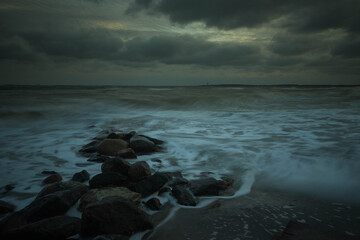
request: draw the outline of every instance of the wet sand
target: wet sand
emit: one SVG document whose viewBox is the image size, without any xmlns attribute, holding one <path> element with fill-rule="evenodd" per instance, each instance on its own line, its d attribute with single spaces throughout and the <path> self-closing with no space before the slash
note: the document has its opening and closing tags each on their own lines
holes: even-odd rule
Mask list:
<svg viewBox="0 0 360 240">
<path fill-rule="evenodd" d="M 194 239 L 198 240 L 203 239 L 211 240 L 220 239 L 230 239 L 234 240 L 247 239 L 256 239 L 263 240 L 272 239 L 276 236 L 281 236 L 285 228 L 291 219 L 295 223 L 289 231 L 285 238 L 278 238 L 282 239 L 360 239 L 360 204 L 350 204 L 328 201 L 286 192 L 255 187 L 249 194 L 241 197 L 230 199 L 220 199 L 203 208 L 191 209 L 182 208 L 177 211 L 174 217 L 159 227 L 153 232 L 146 235 L 146 239 L 157 240 L 174 239 L 172 240 Z M 161 214 L 154 215 L 154 219 L 158 221 L 162 218 Z"/>
</svg>

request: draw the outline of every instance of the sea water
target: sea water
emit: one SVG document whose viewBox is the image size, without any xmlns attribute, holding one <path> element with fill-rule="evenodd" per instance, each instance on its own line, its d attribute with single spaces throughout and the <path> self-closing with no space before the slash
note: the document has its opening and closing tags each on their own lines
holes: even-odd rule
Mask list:
<svg viewBox="0 0 360 240">
<path fill-rule="evenodd" d="M 328 199 L 352 202 L 360 202 L 360 87 L 220 87 L 110 87 L 3 87 L 0 91 L 0 187 L 9 184 L 14 184 L 15 188 L 2 198 L 15 204 L 20 208 L 27 205 L 42 188 L 41 181 L 46 177 L 40 172 L 50 170 L 60 173 L 65 181 L 70 179 L 74 173 L 86 169 L 92 177 L 100 172 L 101 164 L 97 163 L 81 167 L 76 164 L 88 162 L 86 158 L 78 154 L 78 150 L 100 132 L 104 130 L 115 129 L 126 132 L 133 131 L 166 141 L 164 152 L 143 156 L 129 162 L 146 160 L 154 171 L 181 171 L 187 179 L 197 179 L 205 172 L 216 178 L 228 175 L 235 180 L 234 187 L 242 195 L 256 185 L 269 188 L 276 188 Z M 152 162 L 151 158 L 160 158 L 162 163 Z"/>
</svg>

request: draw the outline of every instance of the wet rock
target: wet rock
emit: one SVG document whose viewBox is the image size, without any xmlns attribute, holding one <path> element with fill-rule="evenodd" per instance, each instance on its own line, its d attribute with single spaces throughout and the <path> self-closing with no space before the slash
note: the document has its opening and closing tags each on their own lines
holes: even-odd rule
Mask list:
<svg viewBox="0 0 360 240">
<path fill-rule="evenodd" d="M 6 232 L 2 234 L 3 239 L 35 239 L 40 240 L 57 239 L 55 240 L 65 239 L 71 236 L 78 234 L 80 230 L 80 224 L 81 220 L 79 218 L 66 216 L 58 216 L 49 218 L 42 220 L 29 224 L 23 226 Z"/>
<path fill-rule="evenodd" d="M 127 181 L 127 177 L 119 173 L 113 172 L 105 172 L 107 173 L 102 173 L 94 176 L 89 182 L 89 185 L 92 190 L 92 188 L 111 187 L 121 186 Z"/>
<path fill-rule="evenodd" d="M 142 136 L 136 135 L 130 139 L 130 147 L 137 153 L 151 153 L 155 151 L 155 143 L 151 141 L 147 138 Z"/>
<path fill-rule="evenodd" d="M 54 174 L 53 174 L 49 176 L 42 181 L 42 184 L 49 184 L 62 181 L 62 176 L 60 174 L 56 173 Z"/>
<path fill-rule="evenodd" d="M 0 214 L 4 214 L 9 213 L 14 211 L 16 207 L 13 205 L 9 203 L 2 200 L 0 200 Z"/>
<path fill-rule="evenodd" d="M 89 180 L 90 176 L 90 174 L 85 170 L 80 171 L 82 172 L 78 172 L 73 175 L 72 180 L 72 181 L 79 182 L 84 182 Z"/>
<path fill-rule="evenodd" d="M 68 190 L 59 191 L 55 192 L 36 199 L 26 207 L 19 211 L 14 213 L 1 224 L 1 231 L 7 231 L 21 227 L 27 224 L 42 220 L 43 219 L 61 215 L 65 214 L 80 198 L 87 190 L 87 188 L 80 187 L 76 187 Z"/>
<path fill-rule="evenodd" d="M 168 177 L 169 180 L 168 185 L 172 187 L 174 186 L 187 184 L 188 182 L 188 180 L 183 177 L 181 172 L 179 171 L 175 172 L 167 172 L 165 173 Z"/>
<path fill-rule="evenodd" d="M 137 156 L 134 150 L 130 148 L 126 148 L 128 149 L 125 149 L 118 151 L 117 156 L 122 157 L 120 158 L 131 159 L 136 159 L 137 157 Z"/>
<path fill-rule="evenodd" d="M 178 185 L 180 186 L 175 186 L 172 190 L 172 196 L 176 199 L 179 204 L 187 206 L 196 206 L 196 201 L 192 194 L 192 193 L 187 187 Z"/>
<path fill-rule="evenodd" d="M 119 139 L 106 139 L 102 141 L 101 141 L 97 147 L 96 146 L 96 151 L 102 154 L 112 156 L 117 156 L 119 151 L 123 150 L 128 148 L 128 144 L 126 141 Z"/>
<path fill-rule="evenodd" d="M 131 190 L 139 193 L 144 197 L 146 197 L 158 191 L 169 181 L 169 177 L 166 173 L 158 172 L 151 176 L 150 177 L 138 182 L 129 184 L 128 187 Z"/>
<path fill-rule="evenodd" d="M 151 176 L 151 172 L 150 167 L 145 161 L 139 161 L 141 162 L 137 162 L 130 166 L 128 173 L 129 178 L 133 181 L 139 181 L 143 179 L 147 178 Z"/>
<path fill-rule="evenodd" d="M 128 133 L 123 135 L 122 139 L 125 141 L 127 141 L 129 143 L 131 138 L 135 135 L 136 135 L 136 131 L 132 131 Z"/>
<path fill-rule="evenodd" d="M 145 204 L 149 209 L 154 210 L 160 210 L 161 206 L 162 206 L 159 199 L 157 198 L 152 198 L 145 203 Z"/>
<path fill-rule="evenodd" d="M 81 197 L 80 201 L 79 210 L 83 211 L 88 205 L 93 203 L 98 202 L 105 198 L 110 197 L 121 197 L 130 201 L 136 204 L 136 205 L 140 204 L 141 198 L 141 194 L 133 192 L 126 188 L 122 187 L 112 187 L 114 188 L 107 187 L 109 188 L 93 189 L 91 190 L 86 193 Z"/>
<path fill-rule="evenodd" d="M 171 192 L 172 189 L 169 187 L 164 187 L 160 189 L 158 193 L 160 195 L 167 192 Z"/>
<path fill-rule="evenodd" d="M 232 187 L 234 181 L 235 180 L 231 178 L 226 176 L 224 176 L 220 178 L 222 179 L 220 180 L 218 180 L 218 188 L 221 190 L 225 190 L 231 187 Z"/>
<path fill-rule="evenodd" d="M 112 158 L 107 160 L 102 164 L 101 169 L 101 170 L 103 173 L 110 172 L 116 172 L 127 176 L 130 167 L 130 163 L 121 158 Z"/>
<path fill-rule="evenodd" d="M 93 162 L 95 162 L 102 163 L 110 159 L 109 157 L 103 156 L 94 156 L 90 158 L 86 161 Z"/>
<path fill-rule="evenodd" d="M 97 151 L 96 148 L 100 142 L 101 141 L 95 140 L 83 146 L 79 151 L 79 152 L 84 153 L 93 153 Z"/>
<path fill-rule="evenodd" d="M 81 188 L 85 189 L 80 191 L 86 191 L 88 190 L 88 186 L 82 183 L 73 181 L 69 181 L 65 182 L 59 182 L 47 185 L 38 193 L 37 198 L 43 197 L 43 196 L 60 191 L 69 190 L 75 188 Z"/>
<path fill-rule="evenodd" d="M 41 173 L 45 175 L 49 175 L 58 174 L 56 173 L 58 172 L 54 171 L 45 170 L 41 172 Z"/>
<path fill-rule="evenodd" d="M 106 137 L 109 139 L 120 139 L 120 137 L 117 133 L 113 132 L 111 133 Z"/>
<path fill-rule="evenodd" d="M 103 234 L 122 234 L 128 236 L 138 232 L 153 228 L 153 224 L 148 215 L 139 209 L 136 205 L 129 201 L 118 197 L 110 197 L 89 205 L 84 210 L 82 216 L 81 231 L 81 235 L 85 237 L 95 236 Z"/>
<path fill-rule="evenodd" d="M 164 142 L 164 141 L 154 138 L 143 135 L 137 135 L 143 137 L 144 137 L 153 142 L 154 144 L 159 145 L 163 144 Z"/>
<path fill-rule="evenodd" d="M 209 178 L 203 178 L 196 180 L 191 181 L 189 182 L 190 186 L 190 190 L 192 191 L 195 196 L 218 196 L 219 194 L 219 190 L 221 190 L 221 188 L 219 185 L 218 181 L 214 178 L 213 178 L 207 177 Z"/>
<path fill-rule="evenodd" d="M 92 239 L 93 240 L 129 240 L 129 238 L 127 236 L 116 234 L 117 235 L 113 234 L 109 234 L 105 235 L 100 235 Z"/>
</svg>

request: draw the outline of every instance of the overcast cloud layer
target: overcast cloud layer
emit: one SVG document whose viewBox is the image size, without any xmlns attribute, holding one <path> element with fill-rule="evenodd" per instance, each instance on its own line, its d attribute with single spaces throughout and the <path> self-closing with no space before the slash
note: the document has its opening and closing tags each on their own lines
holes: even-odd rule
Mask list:
<svg viewBox="0 0 360 240">
<path fill-rule="evenodd" d="M 130 0 L 123 1 L 104 0 L 14 0 L 0 2 L 0 84 L 89 84 L 154 85 L 227 84 L 360 84 L 360 2 L 356 0 L 335 1 L 305 0 L 286 1 L 282 0 L 256 0 L 250 1 L 228 0 Z"/>
</svg>

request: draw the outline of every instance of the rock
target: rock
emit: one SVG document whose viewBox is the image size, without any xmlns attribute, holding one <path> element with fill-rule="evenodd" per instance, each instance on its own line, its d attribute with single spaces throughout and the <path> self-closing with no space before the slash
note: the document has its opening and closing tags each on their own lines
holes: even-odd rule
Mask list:
<svg viewBox="0 0 360 240">
<path fill-rule="evenodd" d="M 49 175 L 58 174 L 56 173 L 58 172 L 54 171 L 45 170 L 41 172 L 42 174 Z"/>
<path fill-rule="evenodd" d="M 89 205 L 85 208 L 82 215 L 81 232 L 81 236 L 87 237 L 100 235 L 101 234 L 122 234 L 128 236 L 130 236 L 137 232 L 138 232 L 153 228 L 153 224 L 147 214 L 140 210 L 139 210 L 137 206 L 131 202 L 118 197 L 110 197 Z"/>
<path fill-rule="evenodd" d="M 101 171 L 104 173 L 109 172 L 116 172 L 127 176 L 130 167 L 130 163 L 121 158 L 110 158 L 103 163 L 101 167 Z"/>
<path fill-rule="evenodd" d="M 107 155 L 113 156 L 117 156 L 118 152 L 124 149 L 126 149 L 128 148 L 128 144 L 126 141 L 119 139 L 106 139 L 102 141 L 101 141 L 99 145 L 96 147 L 96 151 L 102 154 Z"/>
<path fill-rule="evenodd" d="M 137 153 L 151 153 L 155 151 L 155 144 L 147 138 L 142 136 L 136 135 L 130 139 L 130 147 Z"/>
<path fill-rule="evenodd" d="M 159 199 L 157 198 L 152 198 L 145 203 L 145 204 L 149 209 L 154 210 L 160 210 L 161 206 L 162 206 Z"/>
<path fill-rule="evenodd" d="M 96 140 L 102 141 L 103 140 L 107 138 L 109 134 L 100 134 L 95 137 L 93 138 Z"/>
<path fill-rule="evenodd" d="M 42 183 L 46 185 L 47 184 L 49 184 L 62 181 L 62 178 L 60 174 L 56 173 L 54 174 L 53 174 L 49 176 L 42 181 Z"/>
<path fill-rule="evenodd" d="M 130 148 L 125 149 L 121 150 L 117 153 L 117 156 L 127 159 L 136 159 L 137 157 L 137 156 L 134 150 Z"/>
<path fill-rule="evenodd" d="M 65 182 L 59 182 L 47 185 L 38 193 L 37 198 L 43 197 L 43 196 L 60 191 L 67 190 L 75 188 L 80 188 L 78 187 L 85 189 L 81 191 L 86 191 L 88 190 L 88 186 L 84 184 L 77 182 L 72 181 L 69 181 Z"/>
<path fill-rule="evenodd" d="M 116 234 L 117 235 L 113 234 L 109 234 L 105 235 L 100 235 L 92 239 L 93 240 L 129 240 L 129 238 L 127 236 Z"/>
<path fill-rule="evenodd" d="M 106 137 L 109 139 L 120 139 L 119 135 L 113 132 L 111 133 Z"/>
<path fill-rule="evenodd" d="M 134 192 L 133 192 L 126 188 L 122 187 L 115 187 L 111 188 L 107 187 L 109 188 L 93 189 L 91 190 L 86 193 L 81 197 L 80 201 L 79 210 L 82 211 L 86 208 L 87 205 L 100 201 L 105 198 L 108 197 L 121 197 L 130 201 L 136 204 L 140 204 L 141 198 L 141 194 Z"/>
<path fill-rule="evenodd" d="M 172 189 L 169 187 L 164 187 L 160 189 L 158 193 L 160 195 L 167 192 L 171 192 Z"/>
<path fill-rule="evenodd" d="M 14 211 L 16 207 L 13 205 L 2 200 L 0 200 L 0 214 L 5 214 L 7 213 L 12 212 Z"/>
<path fill-rule="evenodd" d="M 218 187 L 220 190 L 224 190 L 230 188 L 233 184 L 234 180 L 232 178 L 225 176 L 221 177 L 221 180 L 218 180 Z"/>
<path fill-rule="evenodd" d="M 154 144 L 159 145 L 163 144 L 164 142 L 164 141 L 157 139 L 153 138 L 143 135 L 137 135 L 143 137 L 144 137 L 153 142 Z"/>
<path fill-rule="evenodd" d="M 172 194 L 175 199 L 177 199 L 177 202 L 182 205 L 189 206 L 196 206 L 196 201 L 191 192 L 187 187 L 183 186 L 175 186 L 172 190 Z"/>
<path fill-rule="evenodd" d="M 67 190 L 59 191 L 44 196 L 36 199 L 31 203 L 20 211 L 16 212 L 4 221 L 1 225 L 0 231 L 8 231 L 13 229 L 18 228 L 27 224 L 39 221 L 43 219 L 61 215 L 65 214 L 80 198 L 87 190 L 87 188 L 81 187 L 78 187 Z"/>
<path fill-rule="evenodd" d="M 45 219 L 32 223 L 23 226 L 6 232 L 2 234 L 3 239 L 35 239 L 40 240 L 57 239 L 55 240 L 65 239 L 71 236 L 78 234 L 80 230 L 80 224 L 81 220 L 79 218 L 67 216 L 58 216 L 54 217 Z"/>
<path fill-rule="evenodd" d="M 85 170 L 80 171 L 82 172 L 78 172 L 73 175 L 72 180 L 72 181 L 79 182 L 84 182 L 89 180 L 90 176 L 90 174 Z"/>
<path fill-rule="evenodd" d="M 86 161 L 93 162 L 95 162 L 102 163 L 110 159 L 109 157 L 103 156 L 94 156 L 90 158 Z"/>
<path fill-rule="evenodd" d="M 158 172 L 151 176 L 150 177 L 138 182 L 129 184 L 128 187 L 131 190 L 139 193 L 144 197 L 146 197 L 158 191 L 169 181 L 169 177 L 166 173 L 160 172 Z"/>
<path fill-rule="evenodd" d="M 143 179 L 147 178 L 151 176 L 151 172 L 150 167 L 145 161 L 139 161 L 141 162 L 137 162 L 130 166 L 128 173 L 129 178 L 133 181 L 139 181 Z"/>
<path fill-rule="evenodd" d="M 95 175 L 89 182 L 89 185 L 92 190 L 92 188 L 111 187 L 121 186 L 127 181 L 127 177 L 119 173 L 111 172 L 105 172 L 107 173 L 103 173 Z"/>
<path fill-rule="evenodd" d="M 196 180 L 190 181 L 190 189 L 196 197 L 197 196 L 218 196 L 219 194 L 219 190 L 221 190 L 221 188 L 218 182 L 215 178 L 211 178 L 209 177 L 207 178 L 203 178 Z"/>
<path fill-rule="evenodd" d="M 188 184 L 188 180 L 184 178 L 183 177 L 181 172 L 179 171 L 175 172 L 166 172 L 165 174 L 168 176 L 169 180 L 168 185 L 172 187 L 174 186 Z"/>
<path fill-rule="evenodd" d="M 96 148 L 100 142 L 101 141 L 95 140 L 83 146 L 79 151 L 79 152 L 84 153 L 93 153 L 97 151 Z"/>
<path fill-rule="evenodd" d="M 128 133 L 123 135 L 122 139 L 125 141 L 127 141 L 129 143 L 131 138 L 135 135 L 136 135 L 136 132 L 134 131 L 132 131 Z"/>
</svg>

